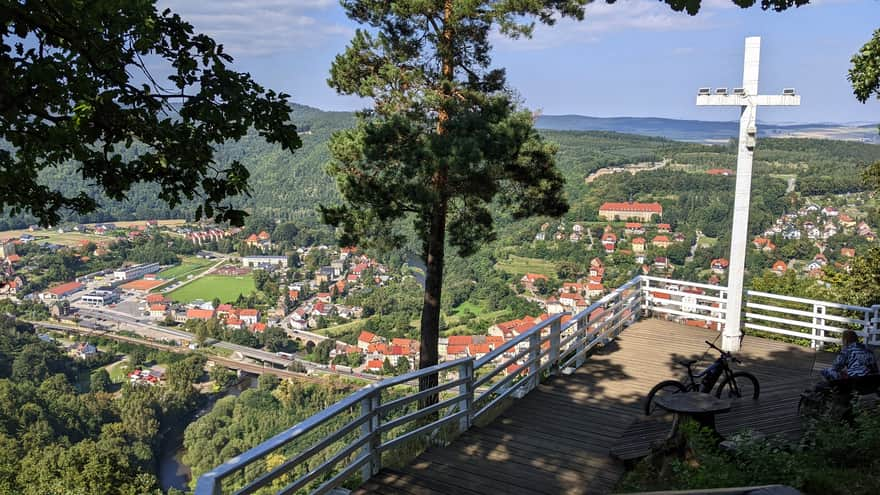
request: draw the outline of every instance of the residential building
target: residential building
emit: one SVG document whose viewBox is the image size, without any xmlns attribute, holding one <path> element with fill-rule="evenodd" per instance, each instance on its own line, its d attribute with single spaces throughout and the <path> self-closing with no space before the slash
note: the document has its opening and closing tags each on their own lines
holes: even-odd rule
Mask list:
<svg viewBox="0 0 880 495">
<path fill-rule="evenodd" d="M 670 239 L 664 235 L 656 235 L 652 240 L 652 246 L 660 248 L 667 248 L 671 243 Z"/>
<path fill-rule="evenodd" d="M 788 268 L 787 264 L 781 260 L 777 260 L 772 266 L 771 271 L 777 275 L 783 275 Z"/>
<path fill-rule="evenodd" d="M 149 308 L 149 314 L 151 318 L 156 319 L 165 319 L 167 312 L 168 308 L 167 304 L 157 303 L 155 304 L 151 304 Z"/>
<path fill-rule="evenodd" d="M 185 320 L 195 319 L 199 319 L 207 321 L 216 316 L 214 310 L 200 309 L 188 309 L 185 314 Z"/>
<path fill-rule="evenodd" d="M 249 326 L 258 323 L 260 315 L 258 309 L 242 309 L 238 311 L 238 316 L 245 324 Z"/>
<path fill-rule="evenodd" d="M 532 291 L 536 290 L 536 285 L 537 281 L 542 280 L 545 282 L 549 281 L 548 277 L 542 274 L 526 273 L 520 280 L 524 288 L 528 290 Z"/>
<path fill-rule="evenodd" d="M 714 259 L 710 262 L 710 267 L 713 272 L 717 274 L 724 274 L 729 265 L 729 261 L 725 258 L 718 258 Z"/>
</svg>

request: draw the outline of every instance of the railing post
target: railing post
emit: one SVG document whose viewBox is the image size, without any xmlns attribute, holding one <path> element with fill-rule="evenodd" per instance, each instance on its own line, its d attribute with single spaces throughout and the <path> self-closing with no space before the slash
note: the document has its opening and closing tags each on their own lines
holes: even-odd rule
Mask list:
<svg viewBox="0 0 880 495">
<path fill-rule="evenodd" d="M 376 412 L 380 403 L 380 390 L 375 390 L 361 400 L 361 414 L 370 418 L 362 424 L 361 429 L 362 436 L 370 436 L 369 440 L 362 448 L 361 456 L 371 458 L 361 469 L 361 476 L 362 482 L 365 482 L 378 473 L 381 468 L 381 454 L 378 450 L 381 440 L 379 430 L 379 414 Z"/>
<path fill-rule="evenodd" d="M 649 312 L 653 309 L 650 304 L 650 281 L 647 277 L 643 277 L 640 289 L 642 293 L 642 306 L 645 317 L 651 316 Z"/>
<path fill-rule="evenodd" d="M 880 345 L 880 305 L 873 305 L 871 311 L 867 316 L 870 322 L 866 325 L 866 329 L 871 337 L 871 345 Z"/>
<path fill-rule="evenodd" d="M 824 329 L 817 328 L 820 326 L 824 326 L 825 321 L 823 317 L 826 309 L 825 306 L 817 304 L 813 304 L 813 313 L 811 333 L 813 338 L 811 338 L 811 348 L 816 348 L 821 349 L 824 345 L 824 341 L 817 341 L 816 338 L 817 335 L 824 337 L 825 333 Z"/>
<path fill-rule="evenodd" d="M 526 392 L 535 389 L 540 382 L 540 342 L 541 340 L 540 331 L 534 331 L 529 337 L 529 360 L 530 364 L 529 371 L 530 375 L 533 375 L 530 383 Z"/>
<path fill-rule="evenodd" d="M 473 422 L 474 376 L 474 360 L 470 359 L 459 365 L 459 378 L 465 380 L 459 387 L 459 411 L 467 411 L 459 421 L 459 434 L 469 430 Z"/>
<path fill-rule="evenodd" d="M 575 369 L 579 368 L 585 363 L 585 351 L 587 343 L 587 338 L 589 326 L 589 315 L 585 315 L 576 321 L 577 326 L 576 330 L 577 336 L 575 339 L 577 356 L 575 362 Z"/>
<path fill-rule="evenodd" d="M 550 326 L 550 347 L 549 360 L 550 364 L 549 371 L 549 375 L 556 375 L 559 371 L 561 331 L 561 318 L 557 318 Z"/>
</svg>

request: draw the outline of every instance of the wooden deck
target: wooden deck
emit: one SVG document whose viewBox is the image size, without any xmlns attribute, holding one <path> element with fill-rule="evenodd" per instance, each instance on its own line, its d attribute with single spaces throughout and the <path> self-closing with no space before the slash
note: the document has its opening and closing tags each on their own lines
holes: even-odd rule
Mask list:
<svg viewBox="0 0 880 495">
<path fill-rule="evenodd" d="M 572 375 L 554 377 L 511 406 L 488 425 L 471 429 L 447 447 L 429 449 L 408 466 L 400 470 L 384 469 L 357 490 L 356 494 L 415 494 L 419 495 L 508 493 L 512 495 L 610 493 L 624 471 L 623 459 L 632 459 L 646 454 L 652 441 L 663 437 L 669 430 L 668 419 L 646 420 L 642 412 L 642 400 L 653 385 L 662 380 L 682 376 L 685 371 L 674 363 L 679 360 L 701 358 L 706 350 L 705 340 L 714 341 L 719 335 L 715 332 L 649 318 L 626 329 L 617 340 L 597 350 L 582 368 Z M 761 400 L 738 404 L 732 412 L 718 417 L 718 427 L 722 434 L 731 434 L 747 426 L 767 434 L 795 435 L 800 431 L 796 411 L 799 393 L 818 379 L 818 370 L 830 362 L 833 355 L 762 338 L 746 337 L 739 357 L 744 363 L 741 368 L 750 371 L 760 379 Z M 711 353 L 701 365 L 709 364 L 717 354 Z"/>
</svg>

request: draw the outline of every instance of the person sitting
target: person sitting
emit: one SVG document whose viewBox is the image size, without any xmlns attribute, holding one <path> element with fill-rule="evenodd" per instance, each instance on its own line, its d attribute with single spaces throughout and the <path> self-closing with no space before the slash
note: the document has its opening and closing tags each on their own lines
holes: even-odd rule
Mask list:
<svg viewBox="0 0 880 495">
<path fill-rule="evenodd" d="M 851 330 L 847 330 L 842 333 L 841 351 L 833 362 L 830 368 L 826 368 L 821 371 L 822 376 L 828 381 L 859 377 L 878 373 L 878 366 L 874 354 L 863 344 L 859 342 L 857 334 Z"/>
</svg>

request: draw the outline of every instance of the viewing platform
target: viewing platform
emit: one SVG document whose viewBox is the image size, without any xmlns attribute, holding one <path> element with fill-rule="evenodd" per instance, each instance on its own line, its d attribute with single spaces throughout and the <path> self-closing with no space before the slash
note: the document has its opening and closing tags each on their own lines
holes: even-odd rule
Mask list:
<svg viewBox="0 0 880 495">
<path fill-rule="evenodd" d="M 724 320 L 726 288 L 651 277 L 637 277 L 563 323 L 563 314 L 555 315 L 480 359 L 464 358 L 369 385 L 345 399 L 201 476 L 196 494 L 251 493 L 269 486 L 272 493 L 326 493 L 343 486 L 358 494 L 571 494 L 611 492 L 624 472 L 625 461 L 647 455 L 651 442 L 662 439 L 669 431 L 671 417 L 645 419 L 643 407 L 646 394 L 659 381 L 684 376 L 679 360 L 700 359 L 699 370 L 718 357 L 704 342 L 716 340 Z M 718 431 L 726 436 L 746 427 L 767 435 L 797 436 L 802 426 L 796 412 L 800 392 L 820 379 L 818 371 L 834 358 L 820 348 L 846 329 L 854 329 L 869 343 L 877 345 L 880 307 L 868 308 L 748 291 L 744 318 L 746 329 L 800 339 L 804 346 L 752 335 L 745 336 L 735 369 L 747 370 L 760 380 L 760 399 L 735 399 L 732 412 L 717 416 Z M 426 392 L 418 392 L 418 377 L 438 372 L 441 384 Z M 421 398 L 439 393 L 439 403 L 420 406 Z"/>
</svg>

